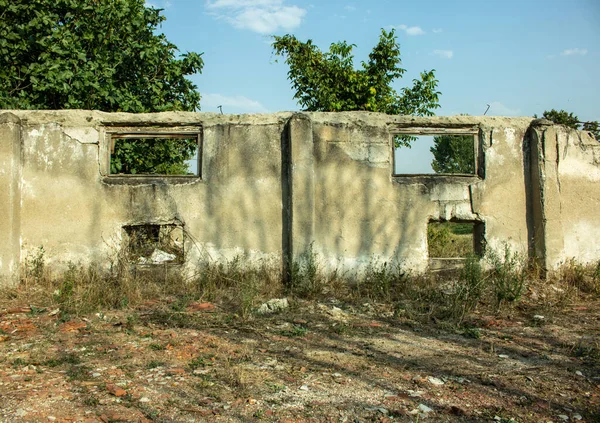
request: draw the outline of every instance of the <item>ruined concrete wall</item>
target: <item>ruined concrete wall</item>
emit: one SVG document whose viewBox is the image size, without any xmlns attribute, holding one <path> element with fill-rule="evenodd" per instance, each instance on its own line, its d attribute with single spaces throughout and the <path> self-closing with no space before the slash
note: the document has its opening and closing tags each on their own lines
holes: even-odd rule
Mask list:
<svg viewBox="0 0 600 423">
<path fill-rule="evenodd" d="M 0 114 L 0 232 L 1 236 L 0 249 L 0 286 L 17 284 L 19 278 L 20 252 L 20 213 L 21 147 L 21 120 L 13 114 Z"/>
<path fill-rule="evenodd" d="M 281 135 L 288 116 L 284 114 L 267 116 L 261 118 L 179 113 L 152 115 L 111 114 L 79 111 L 55 112 L 15 112 L 21 119 L 21 126 L 11 124 L 8 135 L 2 134 L 2 160 L 18 164 L 10 180 L 19 184 L 21 198 L 11 202 L 18 210 L 22 224 L 19 228 L 21 261 L 36 255 L 39 247 L 43 246 L 49 269 L 61 270 L 70 262 L 107 264 L 122 252 L 125 235 L 123 228 L 128 225 L 145 224 L 175 224 L 183 227 L 185 234 L 185 263 L 192 267 L 202 260 L 229 260 L 240 254 L 256 257 L 280 257 L 281 243 Z M 181 126 L 197 125 L 203 130 L 202 178 L 181 181 L 163 177 L 137 184 L 136 179 L 116 181 L 108 177 L 108 144 L 105 135 L 105 129 L 132 125 L 169 128 L 175 131 Z M 17 145 L 22 147 L 22 156 L 3 152 Z M 21 129 L 21 142 L 11 142 L 12 133 Z M 2 273 L 10 273 L 15 269 L 7 262 L 2 264 Z M 11 210 L 2 210 L 2 217 L 16 215 Z M 1 219 L 8 226 L 3 233 L 10 233 L 11 222 Z M 2 189 L 2 196 L 18 195 Z M 11 255 L 2 250 L 2 259 Z M 13 248 L 3 242 L 4 249 Z"/>
<path fill-rule="evenodd" d="M 500 249 L 507 243 L 513 251 L 526 254 L 528 234 L 524 177 L 524 158 L 522 143 L 531 119 L 514 119 L 459 117 L 416 118 L 412 117 L 393 117 L 368 113 L 340 114 L 306 114 L 292 119 L 291 128 L 298 128 L 298 137 L 292 132 L 294 204 L 294 250 L 296 254 L 311 247 L 325 258 L 330 267 L 350 270 L 373 261 L 393 261 L 409 269 L 424 271 L 428 265 L 427 225 L 432 221 L 465 221 L 481 223 L 484 240 L 489 248 Z M 456 131 L 477 129 L 479 142 L 478 151 L 480 167 L 475 176 L 393 176 L 392 134 L 396 131 L 435 131 L 443 128 Z"/>
<path fill-rule="evenodd" d="M 581 263 L 596 262 L 600 257 L 600 216 L 598 212 L 600 208 L 600 143 L 589 133 L 551 124 L 551 122 L 541 120 L 536 122 L 531 132 L 532 153 L 531 182 L 534 203 L 532 205 L 535 215 L 534 222 L 535 253 L 546 269 L 553 269 L 572 258 Z"/>
<path fill-rule="evenodd" d="M 175 225 L 184 232 L 185 267 L 193 270 L 201 260 L 224 261 L 241 254 L 252 259 L 268 259 L 285 269 L 312 248 L 329 268 L 354 273 L 373 261 L 388 261 L 421 272 L 428 267 L 427 225 L 430 221 L 449 220 L 478 223 L 479 235 L 489 248 L 501 250 L 506 243 L 513 251 L 537 256 L 551 269 L 570 257 L 585 261 L 600 260 L 598 206 L 600 202 L 598 141 L 581 133 L 539 123 L 527 118 L 461 117 L 416 118 L 368 113 L 282 113 L 270 115 L 222 115 L 201 113 L 115 114 L 87 111 L 13 111 L 0 114 L 0 234 L 0 283 L 16 283 L 21 266 L 43 246 L 48 266 L 59 271 L 69 263 L 108 263 L 124 250 L 127 240 L 126 229 L 132 225 Z M 108 175 L 109 142 L 106 134 L 118 127 L 157 128 L 162 131 L 196 128 L 202 133 L 201 178 L 115 178 Z M 472 133 L 477 135 L 477 170 L 472 176 L 448 176 L 432 175 L 394 176 L 392 134 L 409 131 Z"/>
</svg>

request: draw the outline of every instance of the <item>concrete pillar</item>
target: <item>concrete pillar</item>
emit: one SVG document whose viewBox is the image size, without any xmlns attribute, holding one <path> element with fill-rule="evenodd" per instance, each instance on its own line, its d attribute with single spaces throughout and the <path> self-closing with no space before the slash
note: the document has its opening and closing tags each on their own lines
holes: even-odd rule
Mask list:
<svg viewBox="0 0 600 423">
<path fill-rule="evenodd" d="M 564 248 L 564 232 L 562 222 L 562 210 L 558 164 L 559 160 L 559 142 L 556 131 L 551 122 L 544 120 L 534 121 L 529 135 L 530 149 L 530 185 L 527 189 L 529 194 L 528 209 L 528 220 L 530 236 L 533 238 L 530 246 L 533 254 L 544 271 L 554 269 L 560 262 Z"/>
<path fill-rule="evenodd" d="M 312 122 L 308 116 L 301 114 L 295 114 L 289 119 L 282 137 L 282 200 L 283 206 L 282 245 L 284 280 L 288 284 L 291 280 L 291 269 L 294 261 L 298 260 L 303 253 L 307 251 L 314 240 L 314 172 L 313 133 Z"/>
<path fill-rule="evenodd" d="M 0 118 L 0 287 L 16 286 L 19 282 L 20 248 L 20 203 L 21 199 L 20 192 L 21 168 L 21 120 L 12 113 L 1 113 Z"/>
</svg>

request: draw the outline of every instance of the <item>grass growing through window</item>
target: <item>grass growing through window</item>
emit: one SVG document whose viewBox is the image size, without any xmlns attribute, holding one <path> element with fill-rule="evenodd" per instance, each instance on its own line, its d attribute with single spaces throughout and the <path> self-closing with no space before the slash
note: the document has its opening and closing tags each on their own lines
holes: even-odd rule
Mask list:
<svg viewBox="0 0 600 423">
<path fill-rule="evenodd" d="M 428 238 L 429 257 L 434 258 L 464 258 L 475 253 L 474 248 L 474 240 L 473 235 L 474 227 L 474 223 L 437 222 L 429 222 L 427 234 Z"/>
</svg>

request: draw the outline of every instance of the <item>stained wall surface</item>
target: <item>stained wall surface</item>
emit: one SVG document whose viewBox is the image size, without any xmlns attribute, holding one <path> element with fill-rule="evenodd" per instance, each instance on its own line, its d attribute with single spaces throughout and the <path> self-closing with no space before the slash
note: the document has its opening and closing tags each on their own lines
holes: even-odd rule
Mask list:
<svg viewBox="0 0 600 423">
<path fill-rule="evenodd" d="M 221 115 L 205 113 L 112 114 L 93 111 L 7 111 L 0 114 L 0 278 L 3 284 L 16 284 L 29 259 L 43 246 L 48 267 L 58 272 L 70 263 L 109 263 L 128 246 L 127 227 L 138 225 L 172 225 L 183 229 L 184 269 L 194 269 L 201 261 L 228 261 L 241 254 L 251 260 L 269 260 L 285 268 L 311 249 L 332 269 L 356 272 L 374 260 L 396 263 L 416 271 L 425 271 L 430 264 L 427 245 L 427 226 L 430 221 L 447 220 L 477 223 L 487 248 L 499 249 L 508 244 L 512 250 L 536 257 L 550 269 L 573 256 L 584 263 L 600 259 L 598 206 L 600 202 L 600 144 L 589 135 L 528 118 L 460 117 L 417 118 L 369 113 L 281 113 L 269 115 Z M 120 128 L 143 128 L 170 133 L 192 128 L 201 134 L 201 178 L 145 177 L 116 177 L 108 175 L 109 139 L 107 134 Z M 417 175 L 394 176 L 393 134 L 405 131 L 419 133 L 476 133 L 477 174 L 466 176 Z"/>
</svg>

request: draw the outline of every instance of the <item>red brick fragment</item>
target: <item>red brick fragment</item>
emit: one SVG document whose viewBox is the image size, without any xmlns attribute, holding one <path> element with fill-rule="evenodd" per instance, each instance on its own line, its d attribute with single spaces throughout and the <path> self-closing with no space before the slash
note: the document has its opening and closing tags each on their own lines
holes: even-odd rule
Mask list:
<svg viewBox="0 0 600 423">
<path fill-rule="evenodd" d="M 85 322 L 69 321 L 64 323 L 59 326 L 59 330 L 62 332 L 75 332 L 87 327 L 87 325 Z"/>
<path fill-rule="evenodd" d="M 188 313 L 189 312 L 213 312 L 215 309 L 215 305 L 211 303 L 200 303 L 194 302 L 196 303 L 191 303 L 187 308 Z"/>
<path fill-rule="evenodd" d="M 117 397 L 121 397 L 126 395 L 127 393 L 125 390 L 117 386 L 112 384 L 107 384 L 106 387 L 107 391 L 111 394 Z"/>
</svg>

